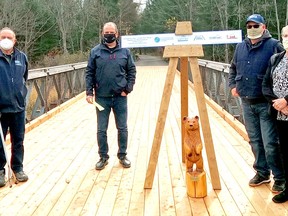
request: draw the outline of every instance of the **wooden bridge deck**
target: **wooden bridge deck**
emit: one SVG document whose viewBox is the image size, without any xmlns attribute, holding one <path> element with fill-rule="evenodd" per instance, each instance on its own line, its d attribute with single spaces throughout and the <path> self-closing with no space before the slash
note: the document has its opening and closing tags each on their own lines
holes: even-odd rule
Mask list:
<svg viewBox="0 0 288 216">
<path fill-rule="evenodd" d="M 39 120 L 42 124 L 26 133 L 24 167 L 29 177 L 29 181 L 25 183 L 14 184 L 10 189 L 8 185 L 0 189 L 0 215 L 19 215 L 23 216 L 38 215 L 88 215 L 108 216 L 107 215 L 155 216 L 162 215 L 177 216 L 228 215 L 234 216 L 241 215 L 287 215 L 288 203 L 276 204 L 271 201 L 273 195 L 270 190 L 272 183 L 254 188 L 248 187 L 248 181 L 255 174 L 252 168 L 253 158 L 249 145 L 238 132 L 219 116 L 211 107 L 207 105 L 215 149 L 222 189 L 213 191 L 206 156 L 204 150 L 204 164 L 207 175 L 208 195 L 204 198 L 191 198 L 187 196 L 185 177 L 185 165 L 181 162 L 180 101 L 180 84 L 179 75 L 176 75 L 161 146 L 157 168 L 152 190 L 143 188 L 164 84 L 167 70 L 167 66 L 139 67 L 138 67 L 137 79 L 134 92 L 129 95 L 129 140 L 128 155 L 132 163 L 131 169 L 123 169 L 119 164 L 116 156 L 117 150 L 117 134 L 112 113 L 108 133 L 108 138 L 110 146 L 110 158 L 109 163 L 103 171 L 97 171 L 93 168 L 98 160 L 96 138 L 96 122 L 95 107 L 87 104 L 83 94 L 74 99 L 75 103 L 65 108 L 58 108 L 59 113 L 55 115 L 51 113 Z M 189 115 L 193 115 L 198 113 L 193 89 L 189 87 Z"/>
</svg>

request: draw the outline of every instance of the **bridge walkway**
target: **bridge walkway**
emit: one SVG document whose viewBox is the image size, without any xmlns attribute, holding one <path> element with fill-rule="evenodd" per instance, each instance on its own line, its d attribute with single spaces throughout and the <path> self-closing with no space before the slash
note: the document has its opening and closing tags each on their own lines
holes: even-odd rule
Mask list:
<svg viewBox="0 0 288 216">
<path fill-rule="evenodd" d="M 249 145 L 236 129 L 236 125 L 232 126 L 217 112 L 208 103 L 207 106 L 221 182 L 222 190 L 213 190 L 210 177 L 205 150 L 203 152 L 205 170 L 207 174 L 207 196 L 203 198 L 192 198 L 187 195 L 185 179 L 185 166 L 182 162 L 181 155 L 180 83 L 179 74 L 176 75 L 172 93 L 157 166 L 154 182 L 152 189 L 143 189 L 155 129 L 167 70 L 165 66 L 137 66 L 138 73 L 135 89 L 128 97 L 129 109 L 129 135 L 128 156 L 132 163 L 131 169 L 123 169 L 117 160 L 117 133 L 112 112 L 110 120 L 108 132 L 109 151 L 110 155 L 109 164 L 101 171 L 95 171 L 95 164 L 98 160 L 96 136 L 96 123 L 95 106 L 86 103 L 84 93 L 61 105 L 37 120 L 39 126 L 28 125 L 25 141 L 25 156 L 24 167 L 29 177 L 29 182 L 14 184 L 11 188 L 7 185 L 0 189 L 0 215 L 19 215 L 23 216 L 38 215 L 97 215 L 101 216 L 106 215 L 143 215 L 147 216 L 170 215 L 186 216 L 193 215 L 229 215 L 233 216 L 242 215 L 287 215 L 288 203 L 276 204 L 272 202 L 273 193 L 271 191 L 273 180 L 268 184 L 253 188 L 248 185 L 249 179 L 255 175 L 252 168 L 253 158 Z M 197 115 L 198 111 L 193 87 L 189 86 L 189 116 Z"/>
</svg>

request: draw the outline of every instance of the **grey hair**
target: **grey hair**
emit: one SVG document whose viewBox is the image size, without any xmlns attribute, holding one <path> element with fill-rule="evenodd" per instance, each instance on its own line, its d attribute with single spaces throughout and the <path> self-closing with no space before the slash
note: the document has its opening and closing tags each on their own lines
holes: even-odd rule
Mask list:
<svg viewBox="0 0 288 216">
<path fill-rule="evenodd" d="M 282 36 L 284 32 L 284 31 L 288 29 L 288 25 L 286 25 L 286 26 L 282 28 L 281 33 Z"/>
<path fill-rule="evenodd" d="M 116 32 L 118 32 L 118 30 L 117 25 L 113 22 L 109 22 L 105 23 L 103 27 L 103 32 L 104 30 L 104 28 L 108 26 L 110 26 L 114 27 Z"/>
<path fill-rule="evenodd" d="M 15 38 L 16 36 L 15 32 L 10 28 L 8 27 L 3 27 L 0 31 L 0 35 L 2 32 L 3 31 L 7 30 L 12 32 Z"/>
</svg>

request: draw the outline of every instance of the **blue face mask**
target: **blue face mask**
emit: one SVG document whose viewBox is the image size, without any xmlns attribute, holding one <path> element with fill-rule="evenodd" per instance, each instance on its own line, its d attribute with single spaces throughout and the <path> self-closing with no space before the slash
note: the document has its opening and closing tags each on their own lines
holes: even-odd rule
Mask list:
<svg viewBox="0 0 288 216">
<path fill-rule="evenodd" d="M 105 43 L 113 43 L 116 39 L 116 35 L 114 34 L 104 34 L 104 37 L 103 38 Z"/>
</svg>

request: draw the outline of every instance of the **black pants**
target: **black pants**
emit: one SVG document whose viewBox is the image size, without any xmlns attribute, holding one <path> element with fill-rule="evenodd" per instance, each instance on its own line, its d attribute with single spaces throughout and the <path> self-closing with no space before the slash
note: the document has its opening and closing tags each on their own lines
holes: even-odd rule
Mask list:
<svg viewBox="0 0 288 216">
<path fill-rule="evenodd" d="M 23 140 L 24 142 L 25 126 L 25 111 L 21 112 L 15 113 L 1 113 L 1 115 L 0 119 L 4 136 L 5 141 L 6 140 L 6 136 L 9 128 L 10 137 L 11 141 L 11 167 L 14 172 L 24 171 L 23 170 L 24 149 Z M 2 140 L 0 138 L 0 170 L 5 170 L 4 168 L 7 162 L 5 156 L 5 154 L 3 148 Z"/>
<path fill-rule="evenodd" d="M 277 121 L 277 125 L 279 136 L 280 146 L 283 162 L 285 172 L 286 186 L 287 190 L 288 188 L 288 121 Z"/>
</svg>

